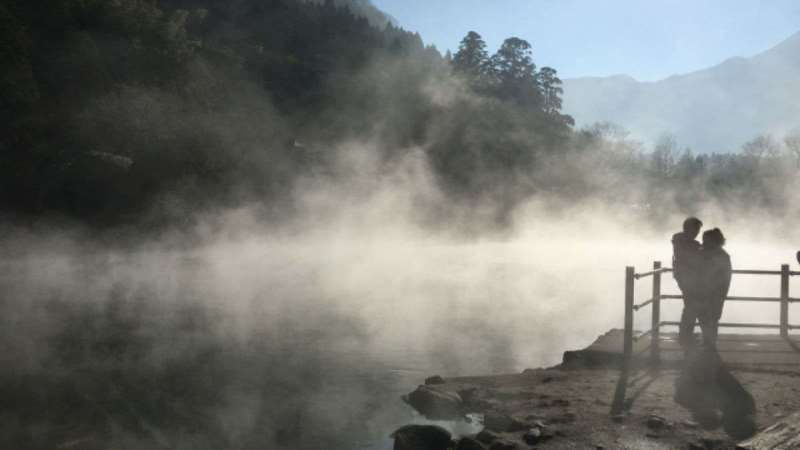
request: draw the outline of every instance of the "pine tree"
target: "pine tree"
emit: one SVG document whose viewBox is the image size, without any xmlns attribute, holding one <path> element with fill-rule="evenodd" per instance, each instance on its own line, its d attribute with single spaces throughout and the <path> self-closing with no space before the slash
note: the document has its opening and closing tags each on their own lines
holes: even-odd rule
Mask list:
<svg viewBox="0 0 800 450">
<path fill-rule="evenodd" d="M 473 79 L 477 79 L 484 75 L 487 66 L 488 58 L 488 54 L 486 50 L 486 45 L 481 36 L 476 32 L 470 31 L 460 43 L 458 52 L 453 57 L 452 61 L 454 72 L 463 74 Z"/>
<path fill-rule="evenodd" d="M 491 76 L 496 84 L 496 95 L 503 100 L 513 100 L 526 106 L 535 107 L 540 107 L 542 103 L 542 96 L 537 78 L 536 67 L 532 59 L 531 45 L 523 39 L 513 37 L 505 40 L 501 47 L 489 62 Z"/>
<path fill-rule="evenodd" d="M 538 74 L 538 79 L 543 98 L 542 102 L 543 110 L 549 114 L 556 114 L 560 112 L 562 105 L 561 95 L 563 94 L 562 81 L 557 75 L 557 71 L 550 67 L 542 67 Z"/>
</svg>

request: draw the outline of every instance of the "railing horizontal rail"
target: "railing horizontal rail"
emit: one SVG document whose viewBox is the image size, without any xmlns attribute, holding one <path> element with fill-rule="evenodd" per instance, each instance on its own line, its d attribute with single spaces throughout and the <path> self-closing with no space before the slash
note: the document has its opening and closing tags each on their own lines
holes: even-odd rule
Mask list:
<svg viewBox="0 0 800 450">
<path fill-rule="evenodd" d="M 726 297 L 725 301 L 740 301 L 761 302 L 780 302 L 782 298 L 776 297 L 761 297 L 739 296 L 729 296 L 731 297 Z"/>
<path fill-rule="evenodd" d="M 757 270 L 732 270 L 732 274 L 740 274 L 761 275 L 782 275 L 781 271 Z M 800 271 L 790 271 L 786 273 L 790 276 L 796 276 L 800 275 Z"/>
<path fill-rule="evenodd" d="M 739 269 L 732 270 L 732 274 L 753 275 L 781 275 L 783 272 L 776 270 L 761 270 Z M 671 272 L 674 270 L 671 268 L 662 268 L 660 269 L 633 275 L 636 280 L 654 275 L 660 273 L 664 273 Z M 796 276 L 800 275 L 800 271 L 790 271 L 787 273 L 791 276 Z"/>
<path fill-rule="evenodd" d="M 655 270 L 639 274 L 635 274 L 634 277 L 636 280 L 643 278 L 657 274 L 669 272 L 673 271 L 672 270 L 671 268 L 663 268 Z"/>
<path fill-rule="evenodd" d="M 642 308 L 654 302 L 654 299 L 652 298 L 649 299 L 637 305 L 634 305 L 633 307 L 634 311 L 637 311 Z"/>
<path fill-rule="evenodd" d="M 782 298 L 778 297 L 760 297 L 738 296 L 730 296 L 726 297 L 726 301 L 741 301 L 764 302 L 780 302 Z M 677 299 L 683 299 L 683 295 L 675 294 L 662 294 L 660 299 L 666 299 L 670 300 Z M 800 302 L 800 298 L 791 298 L 787 298 L 790 303 L 795 302 Z"/>
<path fill-rule="evenodd" d="M 725 328 L 750 328 L 773 329 L 780 329 L 780 324 L 767 324 L 745 323 L 719 323 L 718 326 Z M 661 326 L 680 326 L 680 322 L 670 321 L 661 322 Z M 790 325 L 790 328 L 796 327 Z"/>
<path fill-rule="evenodd" d="M 781 271 L 769 270 L 760 270 L 736 269 L 731 271 L 734 274 L 757 275 L 781 275 Z"/>
</svg>

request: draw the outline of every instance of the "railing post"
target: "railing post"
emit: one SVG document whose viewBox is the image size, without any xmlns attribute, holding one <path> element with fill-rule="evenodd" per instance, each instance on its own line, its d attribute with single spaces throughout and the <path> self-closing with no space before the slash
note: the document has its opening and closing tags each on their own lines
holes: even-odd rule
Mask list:
<svg viewBox="0 0 800 450">
<path fill-rule="evenodd" d="M 788 337 L 788 331 L 789 294 L 789 264 L 785 264 L 781 266 L 781 282 L 780 305 L 780 333 L 782 337 Z"/>
<path fill-rule="evenodd" d="M 624 346 L 623 350 L 624 356 L 624 369 L 628 370 L 633 349 L 633 323 L 634 287 L 634 267 L 628 266 L 626 267 L 625 280 L 625 311 Z"/>
<path fill-rule="evenodd" d="M 652 328 L 651 335 L 651 363 L 657 366 L 660 362 L 660 311 L 661 289 L 661 275 L 660 270 L 662 265 L 660 261 L 655 261 L 653 264 L 654 275 L 653 273 L 652 298 L 652 317 L 651 324 Z"/>
</svg>

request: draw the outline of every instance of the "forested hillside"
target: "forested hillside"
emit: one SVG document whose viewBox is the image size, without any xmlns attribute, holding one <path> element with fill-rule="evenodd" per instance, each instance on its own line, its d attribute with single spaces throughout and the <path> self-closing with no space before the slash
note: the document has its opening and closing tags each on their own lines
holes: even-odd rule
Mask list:
<svg viewBox="0 0 800 450">
<path fill-rule="evenodd" d="M 476 102 L 462 92 L 460 104 L 439 105 L 427 90 L 434 81 L 452 82 L 449 64 L 434 48 L 426 48 L 419 36 L 388 24 L 381 29 L 349 8 L 330 1 L 317 4 L 291 0 L 245 0 L 221 2 L 207 0 L 9 1 L 1 7 L 2 51 L 7 61 L 2 78 L 2 209 L 8 212 L 31 214 L 58 213 L 104 224 L 133 219 L 167 197 L 179 203 L 190 197 L 193 206 L 250 200 L 271 201 L 287 193 L 295 176 L 325 162 L 325 150 L 346 139 L 378 137 L 388 157 L 406 147 L 425 145 L 445 183 L 455 192 L 482 192 L 493 189 L 486 180 L 495 172 L 524 171 L 537 151 L 561 144 L 569 129 L 550 103 L 546 112 L 538 92 L 528 44 L 513 40 L 484 67 L 476 90 L 488 101 Z M 501 130 L 524 129 L 535 128 L 522 142 Z M 473 133 L 478 142 L 464 143 L 466 129 L 485 132 Z"/>
<path fill-rule="evenodd" d="M 651 151 L 606 124 L 574 130 L 572 118 L 561 110 L 563 90 L 556 69 L 536 66 L 532 44 L 512 36 L 493 54 L 475 31 L 467 34 L 455 55 L 442 55 L 415 34 L 397 27 L 366 2 L 278 0 L 10 0 L 0 5 L 0 52 L 4 61 L 0 75 L 0 176 L 3 180 L 0 208 L 6 218 L 30 220 L 59 216 L 102 227 L 134 223 L 156 228 L 190 222 L 193 215 L 223 205 L 228 208 L 246 204 L 276 205 L 291 199 L 296 178 L 310 174 L 324 178 L 328 166 L 353 142 L 370 142 L 378 160 L 389 163 L 421 149 L 447 202 L 490 204 L 501 223 L 516 204 L 536 196 L 567 204 L 590 197 L 632 206 L 677 201 L 678 209 L 690 211 L 704 200 L 729 200 L 750 205 L 786 206 L 785 191 L 774 189 L 796 166 L 795 142 L 755 141 L 747 155 L 695 156 L 670 142 Z M 778 167 L 764 179 L 764 167 Z"/>
</svg>

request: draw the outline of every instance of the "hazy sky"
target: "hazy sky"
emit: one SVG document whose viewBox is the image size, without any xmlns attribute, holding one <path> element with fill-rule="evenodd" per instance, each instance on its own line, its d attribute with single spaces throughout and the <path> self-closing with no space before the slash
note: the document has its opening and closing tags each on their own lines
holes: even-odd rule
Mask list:
<svg viewBox="0 0 800 450">
<path fill-rule="evenodd" d="M 492 53 L 507 36 L 518 36 L 534 44 L 534 61 L 540 66 L 548 65 L 556 68 L 564 78 L 626 73 L 640 80 L 654 80 L 711 66 L 733 56 L 750 56 L 771 47 L 800 30 L 800 1 L 796 0 L 373 0 L 374 4 L 397 19 L 404 28 L 420 32 L 426 43 L 435 45 L 443 52 L 447 49 L 455 50 L 462 37 L 470 30 L 478 31 L 487 42 Z"/>
</svg>

